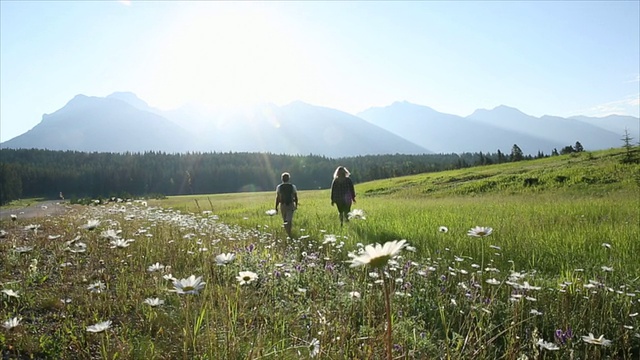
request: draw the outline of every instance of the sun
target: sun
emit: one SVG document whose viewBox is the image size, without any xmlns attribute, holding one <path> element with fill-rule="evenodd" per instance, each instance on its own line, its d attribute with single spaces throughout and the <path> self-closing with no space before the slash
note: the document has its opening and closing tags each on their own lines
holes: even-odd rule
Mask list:
<svg viewBox="0 0 640 360">
<path fill-rule="evenodd" d="M 216 11 L 201 12 L 194 16 L 185 17 L 179 24 L 175 24 L 167 38 L 163 39 L 159 54 L 152 64 L 154 69 L 152 78 L 154 98 L 165 103 L 178 102 L 195 102 L 212 106 L 239 106 L 262 102 L 288 102 L 304 84 L 307 62 L 292 37 L 288 35 L 286 26 L 262 9 L 244 6 L 242 7 L 216 7 Z"/>
</svg>

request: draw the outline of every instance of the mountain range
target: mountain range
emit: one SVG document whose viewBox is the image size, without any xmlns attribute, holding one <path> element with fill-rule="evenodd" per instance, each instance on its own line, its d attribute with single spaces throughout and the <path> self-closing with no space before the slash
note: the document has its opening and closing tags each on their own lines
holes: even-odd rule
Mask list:
<svg viewBox="0 0 640 360">
<path fill-rule="evenodd" d="M 264 152 L 280 154 L 319 155 L 335 158 L 379 154 L 413 154 L 511 151 L 512 145 L 517 144 L 525 154 L 546 153 L 580 142 L 585 150 L 596 150 L 622 146 L 622 138 L 627 130 L 636 141 L 640 132 L 640 118 L 615 115 L 601 118 L 580 116 L 565 118 L 553 116 L 533 117 L 505 105 L 489 110 L 480 109 L 465 117 L 438 112 L 426 106 L 403 102 L 396 102 L 388 106 L 371 108 L 355 115 L 298 101 L 282 106 L 267 104 L 241 108 L 211 109 L 190 105 L 167 111 L 153 108 L 131 92 L 117 92 L 103 98 L 77 95 L 62 108 L 51 114 L 44 114 L 40 123 L 25 133 L 0 144 L 0 148 L 28 148 L 93 152 L 134 152 L 157 151 L 172 153 L 197 152 Z"/>
</svg>

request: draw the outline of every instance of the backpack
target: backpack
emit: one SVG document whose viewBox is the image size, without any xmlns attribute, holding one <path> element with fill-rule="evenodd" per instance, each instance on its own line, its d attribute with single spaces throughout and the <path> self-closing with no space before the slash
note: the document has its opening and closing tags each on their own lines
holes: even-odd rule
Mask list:
<svg viewBox="0 0 640 360">
<path fill-rule="evenodd" d="M 281 203 L 288 205 L 291 205 L 293 202 L 293 185 L 289 183 L 283 183 L 280 185 L 280 189 Z"/>
</svg>

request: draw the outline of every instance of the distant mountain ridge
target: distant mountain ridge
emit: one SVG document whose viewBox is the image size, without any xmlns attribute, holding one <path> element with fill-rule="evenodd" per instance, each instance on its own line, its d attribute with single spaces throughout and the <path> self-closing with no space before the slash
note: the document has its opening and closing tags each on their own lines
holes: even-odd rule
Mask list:
<svg viewBox="0 0 640 360">
<path fill-rule="evenodd" d="M 636 140 L 640 132 L 640 119 L 628 116 L 611 116 L 600 118 L 579 116 L 568 118 L 545 116 L 538 118 L 527 115 L 516 109 L 504 106 L 489 110 L 478 110 L 466 117 L 440 113 L 426 106 L 397 101 L 386 107 L 375 107 L 353 115 L 337 110 L 296 101 L 284 106 L 269 104 L 233 109 L 207 109 L 188 105 L 168 112 L 153 108 L 131 92 L 116 92 L 104 98 L 78 95 L 56 112 L 44 116 L 41 122 L 26 133 L 0 144 L 1 148 L 30 148 L 95 152 L 128 152 L 160 151 L 172 153 L 195 152 L 266 152 L 279 154 L 320 155 L 335 158 L 361 155 L 484 152 L 510 152 L 513 145 L 517 144 L 525 154 L 548 153 L 579 141 L 587 151 L 621 146 L 625 128 Z"/>
</svg>

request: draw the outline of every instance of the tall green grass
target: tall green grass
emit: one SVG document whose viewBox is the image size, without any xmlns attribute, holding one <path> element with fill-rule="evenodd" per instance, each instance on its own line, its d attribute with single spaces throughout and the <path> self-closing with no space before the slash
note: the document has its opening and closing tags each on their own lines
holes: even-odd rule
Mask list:
<svg viewBox="0 0 640 360">
<path fill-rule="evenodd" d="M 21 324 L 9 330 L 0 327 L 0 342 L 4 356 L 21 358 L 234 359 L 293 359 L 315 357 L 325 359 L 380 359 L 385 357 L 385 301 L 381 283 L 392 284 L 393 358 L 412 359 L 446 358 L 451 359 L 603 359 L 608 358 L 637 359 L 640 355 L 640 261 L 639 166 L 619 164 L 620 151 L 609 151 L 429 174 L 357 184 L 357 208 L 365 211 L 366 220 L 353 220 L 341 227 L 335 207 L 331 207 L 328 190 L 300 191 L 300 205 L 294 219 L 294 239 L 287 239 L 278 216 L 267 216 L 276 196 L 273 192 L 173 197 L 159 201 L 106 204 L 72 209 L 65 217 L 1 223 L 0 227 L 8 232 L 0 242 L 0 288 L 18 291 L 19 298 L 0 293 L 0 321 L 21 316 Z M 384 269 L 385 282 L 370 268 L 350 268 L 348 252 L 357 252 L 363 245 L 405 239 L 412 245 Z M 206 285 L 197 295 L 180 295 L 170 291 L 173 283 L 162 276 L 201 276 Z M 120 238 L 136 240 L 123 248 L 113 248 L 102 234 L 107 229 L 121 230 Z M 467 236 L 467 231 L 476 226 L 493 227 L 493 234 L 479 238 Z M 239 271 L 254 271 L 259 280 L 243 286 L 236 279 Z M 613 341 L 610 346 L 591 344 L 580 339 L 590 333 Z M 99 333 L 86 332 L 86 326 L 111 319 L 111 328 Z M 223 267 L 215 264 L 215 255 L 234 252 L 236 259 Z M 68 240 L 87 244 L 85 253 L 66 252 Z M 94 231 L 80 228 L 90 219 L 102 220 Z M 150 296 L 166 301 L 156 308 L 143 303 Z M 86 288 L 100 280 L 106 289 L 96 294 Z M 157 262 L 169 267 L 160 272 L 148 272 L 148 267 Z M 559 350 L 549 350 L 537 344 L 539 340 L 555 343 Z M 31 251 L 17 252 L 22 246 L 34 246 Z M 37 222 L 39 229 L 24 228 Z"/>
</svg>

